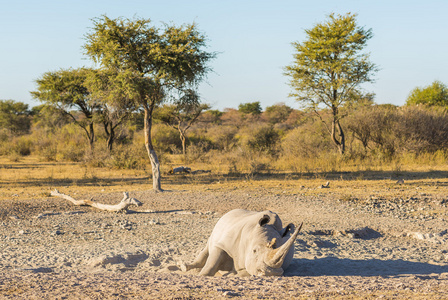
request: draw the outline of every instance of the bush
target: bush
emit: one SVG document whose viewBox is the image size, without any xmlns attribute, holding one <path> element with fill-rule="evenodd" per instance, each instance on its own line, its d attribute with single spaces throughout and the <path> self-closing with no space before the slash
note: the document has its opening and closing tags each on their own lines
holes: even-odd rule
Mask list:
<svg viewBox="0 0 448 300">
<path fill-rule="evenodd" d="M 38 155 L 45 161 L 56 161 L 57 157 L 57 143 L 55 140 L 55 134 L 49 130 L 42 128 L 33 128 L 32 134 L 33 140 L 34 149 L 34 153 Z"/>
<path fill-rule="evenodd" d="M 155 124 L 152 131 L 153 143 L 154 148 L 159 152 L 168 152 L 174 154 L 182 152 L 182 145 L 179 132 L 167 125 L 163 124 Z M 136 133 L 142 135 L 144 133 Z"/>
<path fill-rule="evenodd" d="M 428 152 L 434 152 L 448 148 L 448 115 L 445 109 L 416 106 L 395 107 L 388 105 L 377 105 L 364 107 L 353 112 L 345 121 L 349 130 L 357 140 L 361 142 L 365 149 L 372 156 L 390 160 L 397 154 L 401 154 L 405 152 L 419 153 Z"/>
<path fill-rule="evenodd" d="M 277 130 L 276 130 L 270 125 L 257 123 L 240 130 L 237 136 L 241 147 L 250 151 L 254 151 L 259 153 L 263 153 L 271 156 L 278 154 L 278 145 L 280 140 L 280 136 Z"/>
<path fill-rule="evenodd" d="M 277 145 L 280 139 L 279 133 L 271 126 L 263 126 L 254 131 L 252 138 L 249 138 L 248 143 L 249 147 L 253 150 L 266 153 L 272 155 L 276 154 L 277 150 Z"/>
<path fill-rule="evenodd" d="M 16 154 L 20 156 L 27 156 L 31 154 L 32 144 L 32 142 L 29 136 L 21 136 L 19 137 L 15 137 L 9 144 L 9 154 Z"/>
<path fill-rule="evenodd" d="M 142 144 L 120 145 L 122 144 L 116 145 L 111 153 L 107 148 L 106 144 L 101 144 L 97 146 L 93 152 L 87 150 L 84 158 L 84 163 L 89 166 L 94 167 L 105 167 L 115 169 L 133 169 L 144 170 L 149 162 L 143 142 Z"/>
<path fill-rule="evenodd" d="M 107 161 L 107 166 L 112 168 L 121 169 L 137 169 L 142 170 L 146 169 L 149 160 L 143 143 L 140 145 L 133 145 L 125 146 L 121 145 L 117 146 L 113 153 Z"/>
<path fill-rule="evenodd" d="M 194 162 L 198 161 L 203 162 L 207 162 L 208 160 L 208 154 L 209 152 L 212 148 L 212 142 L 205 136 L 193 135 L 188 138 L 189 143 L 188 144 L 186 151 L 186 156 L 187 162 Z"/>
<path fill-rule="evenodd" d="M 268 107 L 267 106 L 265 112 L 263 112 L 262 117 L 264 119 L 271 124 L 279 124 L 285 122 L 289 117 L 293 109 L 283 103 L 279 103 Z"/>
<path fill-rule="evenodd" d="M 228 151 L 236 145 L 238 141 L 236 137 L 238 130 L 236 127 L 225 125 L 220 126 L 213 126 L 207 130 L 207 132 L 203 134 L 210 140 L 212 144 L 214 149 L 224 151 Z"/>
<path fill-rule="evenodd" d="M 418 154 L 424 152 L 435 152 L 443 149 L 447 149 L 448 145 L 448 115 L 445 109 L 434 107 L 410 106 L 406 106 L 399 109 L 399 117 L 395 125 L 395 129 L 399 142 L 401 150 L 414 152 Z"/>
<path fill-rule="evenodd" d="M 347 124 L 348 131 L 351 132 L 354 138 L 361 142 L 366 152 L 370 149 L 374 153 L 381 153 L 382 156 L 391 158 L 397 150 L 396 135 L 394 128 L 397 121 L 397 109 L 395 106 L 387 105 L 376 105 L 374 106 L 364 106 L 356 110 L 344 120 L 344 124 Z"/>
<path fill-rule="evenodd" d="M 331 143 L 328 133 L 324 131 L 321 123 L 312 121 L 292 130 L 286 134 L 281 143 L 283 156 L 290 156 L 296 158 L 305 158 L 318 157 L 320 153 L 326 153 L 334 151 L 334 147 Z"/>
<path fill-rule="evenodd" d="M 3 135 L 0 130 L 0 155 L 7 155 L 11 157 L 16 157 L 12 160 L 17 160 L 19 157 L 31 155 L 32 151 L 33 144 L 30 135 L 24 136 L 20 136 L 14 137 L 9 135 L 4 132 Z"/>
</svg>

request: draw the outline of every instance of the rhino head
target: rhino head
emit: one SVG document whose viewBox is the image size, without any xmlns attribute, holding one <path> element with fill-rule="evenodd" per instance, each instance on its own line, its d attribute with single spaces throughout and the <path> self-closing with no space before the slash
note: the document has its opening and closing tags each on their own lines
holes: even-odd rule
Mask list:
<svg viewBox="0 0 448 300">
<path fill-rule="evenodd" d="M 246 249 L 245 269 L 250 275 L 263 276 L 281 276 L 291 262 L 294 252 L 294 243 L 296 238 L 299 233 L 303 223 L 298 228 L 294 230 L 295 226 L 291 223 L 281 230 L 274 224 L 270 224 L 270 218 L 268 215 L 264 215 L 253 230 L 251 242 Z"/>
</svg>

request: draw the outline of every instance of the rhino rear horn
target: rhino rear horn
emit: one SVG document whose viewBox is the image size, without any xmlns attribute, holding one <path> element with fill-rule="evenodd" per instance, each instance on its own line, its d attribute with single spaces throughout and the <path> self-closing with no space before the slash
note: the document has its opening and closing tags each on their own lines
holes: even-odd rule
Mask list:
<svg viewBox="0 0 448 300">
<path fill-rule="evenodd" d="M 265 261 L 267 265 L 273 268 L 280 268 L 285 260 L 286 256 L 290 249 L 294 244 L 295 240 L 299 233 L 302 227 L 303 223 L 294 231 L 293 235 L 283 244 L 283 245 L 276 249 L 272 249 L 272 250 L 268 252 L 266 261 Z"/>
</svg>

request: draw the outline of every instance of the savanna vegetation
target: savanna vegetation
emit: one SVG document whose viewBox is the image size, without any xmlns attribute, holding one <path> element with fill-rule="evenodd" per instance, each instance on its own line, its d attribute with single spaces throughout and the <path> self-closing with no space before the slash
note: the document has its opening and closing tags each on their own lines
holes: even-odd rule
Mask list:
<svg viewBox="0 0 448 300">
<path fill-rule="evenodd" d="M 314 112 L 297 110 L 280 103 L 268 107 L 259 114 L 245 113 L 237 109 L 228 108 L 223 111 L 211 110 L 203 111 L 182 138 L 176 127 L 180 123 L 174 117 L 170 120 L 163 115 L 156 115 L 153 127 L 153 146 L 159 154 L 163 172 L 168 172 L 173 166 L 186 165 L 221 173 L 252 174 L 267 172 L 294 172 L 303 173 L 360 170 L 392 169 L 410 165 L 445 165 L 448 148 L 448 115 L 445 108 L 409 105 L 400 107 L 374 104 L 362 105 L 343 111 L 347 115 L 341 123 L 346 127 L 347 143 L 345 154 L 341 155 L 327 133 L 323 120 L 331 120 L 332 114 L 323 109 L 318 117 Z M 104 167 L 116 169 L 150 169 L 143 139 L 143 117 L 141 113 L 135 113 L 117 127 L 114 148 L 109 150 L 107 133 L 100 121 L 92 123 L 96 133 L 93 150 L 86 132 L 70 118 L 45 106 L 39 106 L 32 109 L 18 112 L 12 111 L 5 113 L 2 109 L 0 116 L 2 120 L 8 119 L 8 126 L 2 126 L 0 154 L 11 161 L 19 161 L 25 156 L 36 156 L 42 161 L 77 162 L 94 167 Z M 171 106 L 161 106 L 160 111 L 173 111 Z M 78 112 L 73 116 L 80 121 L 86 117 Z M 1 101 L 2 107 L 13 101 Z M 183 138 L 185 138 L 185 155 L 183 151 Z"/>
<path fill-rule="evenodd" d="M 330 15 L 328 20 L 306 31 L 308 37 L 307 41 L 294 43 L 294 63 L 284 69 L 293 90 L 291 94 L 301 105 L 299 109 L 278 103 L 262 109 L 259 101 L 242 103 L 236 108 L 227 108 L 221 111 L 201 102 L 197 87 L 210 69 L 207 63 L 217 55 L 206 51 L 206 38 L 197 30 L 196 25 L 154 27 L 147 19 L 111 19 L 104 17 L 94 20 L 94 28 L 86 37 L 85 51 L 88 56 L 99 65 L 98 69 L 69 69 L 46 73 L 36 80 L 37 89 L 31 94 L 43 104 L 30 108 L 24 103 L 8 100 L 0 100 L 0 154 L 2 160 L 19 161 L 28 155 L 47 162 L 73 162 L 86 167 L 152 171 L 153 188 L 161 191 L 160 174 L 167 173 L 173 167 L 185 165 L 195 169 L 210 170 L 214 173 L 253 176 L 264 173 L 304 174 L 341 171 L 382 170 L 399 170 L 410 167 L 445 165 L 448 154 L 448 95 L 446 86 L 437 80 L 430 86 L 411 90 L 405 106 L 381 105 L 375 103 L 374 95 L 363 91 L 360 86 L 372 81 L 377 68 L 363 51 L 367 42 L 372 36 L 372 31 L 356 24 L 356 15 L 348 14 L 343 16 Z"/>
</svg>

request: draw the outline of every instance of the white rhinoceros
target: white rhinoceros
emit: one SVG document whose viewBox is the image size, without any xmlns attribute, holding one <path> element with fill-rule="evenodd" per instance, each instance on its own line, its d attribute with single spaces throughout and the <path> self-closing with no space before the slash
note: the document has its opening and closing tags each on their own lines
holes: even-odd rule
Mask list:
<svg viewBox="0 0 448 300">
<path fill-rule="evenodd" d="M 182 264 L 182 270 L 186 271 L 196 268 L 201 268 L 200 275 L 211 276 L 215 275 L 217 271 L 225 271 L 236 273 L 241 276 L 253 275 L 262 276 L 280 276 L 291 263 L 294 253 L 294 242 L 302 225 L 294 231 L 295 226 L 290 223 L 284 229 L 280 219 L 277 214 L 270 211 L 257 212 L 240 209 L 236 209 L 227 213 L 218 220 L 205 247 L 191 264 Z"/>
</svg>

